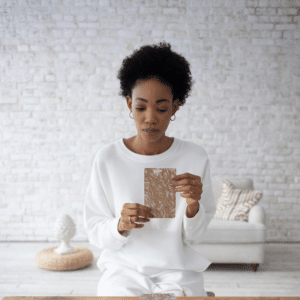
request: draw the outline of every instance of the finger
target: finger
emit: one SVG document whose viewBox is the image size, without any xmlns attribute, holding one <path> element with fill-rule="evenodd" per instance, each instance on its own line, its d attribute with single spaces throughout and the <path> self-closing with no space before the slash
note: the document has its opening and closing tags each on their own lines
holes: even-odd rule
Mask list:
<svg viewBox="0 0 300 300">
<path fill-rule="evenodd" d="M 188 197 L 194 198 L 196 201 L 200 200 L 199 196 L 199 194 L 201 198 L 202 191 L 201 187 L 189 186 L 183 186 L 174 190 L 176 191 L 174 192 L 183 192 L 180 195 L 180 196 L 185 198 Z"/>
<path fill-rule="evenodd" d="M 134 214 L 133 215 L 137 217 L 141 216 L 145 218 L 154 217 L 154 215 L 151 211 L 147 210 L 147 211 L 139 209 L 135 209 L 137 210 L 134 210 Z"/>
<path fill-rule="evenodd" d="M 125 206 L 125 209 L 138 209 L 143 210 L 147 212 L 151 211 L 151 208 L 141 204 L 137 203 L 127 203 L 123 205 L 123 209 Z"/>
<path fill-rule="evenodd" d="M 176 181 L 186 178 L 188 178 L 188 174 L 190 173 L 186 173 L 184 174 L 176 175 L 171 178 L 172 181 Z"/>
<path fill-rule="evenodd" d="M 173 186 L 188 186 L 186 185 L 194 186 L 198 186 L 198 187 L 202 186 L 202 185 L 198 178 L 184 178 L 179 180 L 174 181 Z"/>
<path fill-rule="evenodd" d="M 201 198 L 201 194 L 197 193 L 189 192 L 184 193 L 180 194 L 180 196 L 186 199 L 188 198 L 193 200 L 195 201 L 199 201 Z"/>
<path fill-rule="evenodd" d="M 130 209 L 123 208 L 121 212 L 121 216 L 125 218 L 128 217 L 133 216 L 134 212 Z"/>
<path fill-rule="evenodd" d="M 155 217 L 153 213 L 152 212 L 152 208 L 136 203 L 127 203 L 123 205 L 123 208 L 121 212 L 121 216 L 125 217 L 129 217 L 128 216 L 132 218 L 135 217 L 142 216 L 146 218 L 153 217 Z"/>
<path fill-rule="evenodd" d="M 129 227 L 134 228 L 140 228 L 144 226 L 144 224 L 139 224 L 134 222 L 142 222 L 140 221 L 133 221 L 132 219 L 134 218 L 131 218 L 131 224 L 130 222 L 128 225 Z"/>
<path fill-rule="evenodd" d="M 190 179 L 198 181 L 200 180 L 201 182 L 201 177 L 199 176 L 188 173 L 183 173 L 185 174 L 176 175 L 171 178 L 171 180 L 176 181 L 184 179 Z"/>
<path fill-rule="evenodd" d="M 179 195 L 182 197 L 187 198 L 185 197 L 193 198 L 195 195 L 196 194 L 190 191 L 184 191 Z"/>
<path fill-rule="evenodd" d="M 134 216 L 130 217 L 130 219 L 131 223 L 136 222 L 147 222 L 151 220 L 147 218 L 146 217 L 144 218 L 138 216 Z M 129 217 L 128 219 L 128 223 L 130 223 L 129 221 Z"/>
<path fill-rule="evenodd" d="M 126 223 L 130 223 L 130 221 L 131 219 L 131 222 L 136 222 L 137 219 L 138 221 L 139 216 L 141 216 L 145 218 L 140 218 L 140 220 L 146 220 L 146 219 L 155 217 L 155 215 L 151 212 L 146 212 L 142 210 L 136 209 L 137 210 L 129 209 L 128 210 L 123 208 L 122 212 L 121 210 L 121 215 L 124 219 Z M 130 218 L 130 220 L 128 219 Z"/>
<path fill-rule="evenodd" d="M 176 192 L 188 192 L 190 191 L 194 193 L 202 193 L 202 189 L 201 186 L 184 185 L 179 187 L 178 187 L 173 190 Z"/>
<path fill-rule="evenodd" d="M 130 229 L 139 228 L 143 227 L 144 225 L 145 224 L 140 224 L 133 223 L 129 224 Z"/>
</svg>

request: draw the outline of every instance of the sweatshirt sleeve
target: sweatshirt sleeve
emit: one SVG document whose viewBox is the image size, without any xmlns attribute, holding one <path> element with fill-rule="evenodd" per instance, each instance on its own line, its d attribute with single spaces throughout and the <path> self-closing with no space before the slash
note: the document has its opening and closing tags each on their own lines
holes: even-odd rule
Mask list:
<svg viewBox="0 0 300 300">
<path fill-rule="evenodd" d="M 102 249 L 118 250 L 129 241 L 129 235 L 121 235 L 118 231 L 117 227 L 118 227 L 119 218 L 114 217 L 107 202 L 107 199 L 102 188 L 101 173 L 98 156 L 96 154 L 92 167 L 91 177 L 86 192 L 83 213 L 84 223 L 84 227 L 87 233 L 90 244 Z"/>
<path fill-rule="evenodd" d="M 203 178 L 200 179 L 203 185 L 203 191 L 201 197 L 199 201 L 199 210 L 196 215 L 192 218 L 187 218 L 186 211 L 184 215 L 183 220 L 183 230 L 182 234 L 183 236 L 183 240 L 186 244 L 191 245 L 199 244 L 202 240 L 204 236 L 207 231 L 208 226 L 216 212 L 216 206 L 212 186 L 210 174 L 210 162 L 207 156 L 207 159 L 203 175 Z"/>
</svg>

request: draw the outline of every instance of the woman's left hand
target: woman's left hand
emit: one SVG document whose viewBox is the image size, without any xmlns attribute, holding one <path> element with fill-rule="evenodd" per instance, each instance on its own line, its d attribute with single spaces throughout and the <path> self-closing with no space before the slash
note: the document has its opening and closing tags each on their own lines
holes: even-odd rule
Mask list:
<svg viewBox="0 0 300 300">
<path fill-rule="evenodd" d="M 188 206 L 192 206 L 194 205 L 201 199 L 202 189 L 201 177 L 199 176 L 188 173 L 183 174 L 177 175 L 171 178 L 171 181 L 173 181 L 172 187 L 175 187 L 174 191 L 177 192 L 183 192 L 179 195 L 184 198 Z M 177 189 L 176 186 L 180 186 Z"/>
</svg>

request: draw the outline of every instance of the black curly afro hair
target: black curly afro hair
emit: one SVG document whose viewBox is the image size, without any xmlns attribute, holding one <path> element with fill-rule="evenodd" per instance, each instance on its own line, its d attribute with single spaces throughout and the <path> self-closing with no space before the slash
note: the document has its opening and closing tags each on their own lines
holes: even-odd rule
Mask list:
<svg viewBox="0 0 300 300">
<path fill-rule="evenodd" d="M 189 62 L 182 56 L 172 51 L 170 44 L 164 41 L 159 43 L 159 45 L 148 45 L 142 46 L 139 50 L 135 50 L 131 56 L 127 57 L 123 60 L 121 68 L 119 69 L 117 78 L 120 80 L 121 92 L 118 94 L 126 98 L 128 96 L 132 98 L 132 91 L 136 84 L 137 80 L 147 80 L 151 78 L 156 78 L 171 89 L 173 96 L 173 102 L 178 98 L 179 106 L 183 106 L 185 104 L 185 100 L 189 95 L 194 82 L 191 75 Z"/>
</svg>

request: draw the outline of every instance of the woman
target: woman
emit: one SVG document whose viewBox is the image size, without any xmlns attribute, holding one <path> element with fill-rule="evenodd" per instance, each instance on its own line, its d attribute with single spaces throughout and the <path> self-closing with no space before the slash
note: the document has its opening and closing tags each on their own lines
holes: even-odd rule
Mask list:
<svg viewBox="0 0 300 300">
<path fill-rule="evenodd" d="M 87 188 L 84 209 L 84 224 L 90 243 L 103 250 L 97 263 L 100 270 L 104 272 L 98 284 L 97 296 L 141 296 L 142 294 L 173 293 L 177 296 L 206 296 L 203 284 L 203 272 L 212 263 L 189 246 L 200 243 L 216 210 L 210 175 L 210 165 L 207 153 L 204 148 L 191 142 L 164 136 L 171 118 L 184 103 L 191 89 L 192 81 L 189 64 L 182 56 L 172 51 L 170 45 L 164 42 L 157 45 L 142 47 L 124 60 L 118 74 L 121 84 L 121 96 L 126 97 L 127 104 L 136 125 L 138 134 L 128 139 L 120 139 L 99 149 L 94 159 L 90 181 Z M 151 208 L 144 205 L 144 168 L 176 168 L 176 175 L 173 179 L 176 192 L 183 192 L 176 195 L 176 207 L 175 218 L 155 218 Z"/>
</svg>

